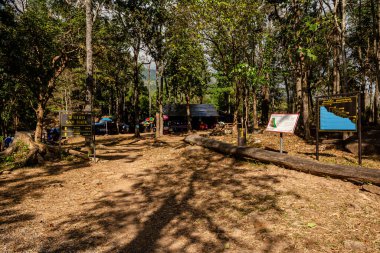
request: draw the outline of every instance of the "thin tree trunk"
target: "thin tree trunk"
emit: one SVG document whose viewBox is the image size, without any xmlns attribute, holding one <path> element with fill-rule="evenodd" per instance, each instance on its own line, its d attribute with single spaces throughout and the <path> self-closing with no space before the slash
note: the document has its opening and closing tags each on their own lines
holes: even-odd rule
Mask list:
<svg viewBox="0 0 380 253">
<path fill-rule="evenodd" d="M 120 92 L 118 88 L 116 88 L 116 102 L 115 100 L 116 104 L 115 107 L 116 121 L 117 133 L 120 133 L 119 124 L 120 126 Z M 116 76 L 116 87 L 119 87 L 118 79 Z"/>
<path fill-rule="evenodd" d="M 374 103 L 374 124 L 377 125 L 379 124 L 378 120 L 379 116 L 379 103 L 380 101 L 379 94 L 380 96 L 379 91 L 379 84 L 378 82 L 377 85 L 375 85 Z"/>
<path fill-rule="evenodd" d="M 138 64 L 139 50 L 140 45 L 139 41 L 134 50 L 134 79 L 133 98 L 133 105 L 134 111 L 133 116 L 134 114 L 135 133 L 134 136 L 136 137 L 140 137 L 139 124 L 139 76 L 139 62 Z"/>
<path fill-rule="evenodd" d="M 192 125 L 190 111 L 190 96 L 188 91 L 186 94 L 186 108 L 187 124 L 187 130 L 190 131 L 192 130 Z"/>
<path fill-rule="evenodd" d="M 236 88 L 235 93 L 236 91 L 235 98 L 235 103 L 233 115 L 233 134 L 237 134 L 238 132 L 239 113 L 240 101 L 240 96 L 241 96 L 240 92 L 240 88 L 238 83 L 236 83 Z"/>
<path fill-rule="evenodd" d="M 161 121 L 160 122 L 160 135 L 162 136 L 164 133 L 164 125 L 163 108 L 163 91 L 164 93 L 163 87 L 164 83 L 163 70 L 163 65 L 161 65 L 160 68 L 160 91 L 161 89 L 160 96 L 160 107 L 159 109 Z"/>
<path fill-rule="evenodd" d="M 296 78 L 295 76 L 296 84 L 295 86 L 296 90 L 296 112 L 301 114 L 302 116 L 302 70 L 301 63 L 298 64 L 300 65 L 296 71 Z"/>
<path fill-rule="evenodd" d="M 150 67 L 151 69 L 151 65 L 149 62 L 148 69 L 148 90 L 149 106 L 149 118 L 151 115 L 151 109 L 152 105 L 151 96 L 151 77 L 150 75 L 151 71 Z"/>
<path fill-rule="evenodd" d="M 156 61 L 156 76 L 157 96 L 157 106 L 159 111 L 158 114 L 158 118 L 156 124 L 156 137 L 159 137 L 163 135 L 163 97 L 162 90 L 163 86 L 162 81 L 162 71 L 161 73 L 162 68 L 161 63 L 160 61 Z"/>
<path fill-rule="evenodd" d="M 288 80 L 286 76 L 284 76 L 284 82 L 286 91 L 287 107 L 287 113 L 290 113 L 291 111 L 291 105 L 290 92 Z"/>
<path fill-rule="evenodd" d="M 302 71 L 306 74 L 303 75 L 302 82 L 302 115 L 305 134 L 305 139 L 308 140 L 311 138 L 310 131 L 309 110 L 309 92 L 307 82 L 307 73 L 306 71 Z"/>
<path fill-rule="evenodd" d="M 341 0 L 341 13 L 342 17 L 341 22 L 341 51 L 343 67 L 343 82 L 344 80 L 343 88 L 343 92 L 347 92 L 348 88 L 347 73 L 347 67 L 346 56 L 345 47 L 346 41 L 345 43 L 346 37 L 345 33 L 346 29 L 346 0 Z"/>
<path fill-rule="evenodd" d="M 252 105 L 253 103 L 252 113 L 253 111 L 253 129 L 254 127 L 253 132 L 256 129 L 258 129 L 258 121 L 257 104 L 257 98 L 256 91 L 253 87 L 252 95 L 253 99 Z"/>
<path fill-rule="evenodd" d="M 244 99 L 243 114 L 243 118 L 242 127 L 244 127 L 243 136 L 243 143 L 245 146 L 247 142 L 247 138 L 248 122 L 248 88 L 246 84 L 244 86 Z"/>
<path fill-rule="evenodd" d="M 268 84 L 267 84 L 262 87 L 262 95 L 261 112 L 262 112 L 261 117 L 261 123 L 263 124 L 267 124 L 269 119 L 269 115 L 270 97 L 270 93 Z M 268 77 L 267 80 L 269 81 Z"/>
</svg>

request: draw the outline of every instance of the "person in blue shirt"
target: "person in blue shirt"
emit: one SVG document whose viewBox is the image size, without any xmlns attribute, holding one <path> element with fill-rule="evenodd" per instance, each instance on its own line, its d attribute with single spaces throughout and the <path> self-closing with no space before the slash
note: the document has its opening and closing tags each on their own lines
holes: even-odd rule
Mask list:
<svg viewBox="0 0 380 253">
<path fill-rule="evenodd" d="M 9 136 L 5 138 L 4 143 L 4 147 L 7 148 L 8 148 L 13 141 L 13 138 L 10 136 Z"/>
</svg>

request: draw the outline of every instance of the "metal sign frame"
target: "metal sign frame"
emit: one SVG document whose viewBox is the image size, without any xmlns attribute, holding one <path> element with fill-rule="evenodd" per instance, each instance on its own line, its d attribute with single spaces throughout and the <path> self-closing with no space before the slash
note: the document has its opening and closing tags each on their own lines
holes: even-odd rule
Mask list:
<svg viewBox="0 0 380 253">
<path fill-rule="evenodd" d="M 319 132 L 357 132 L 358 136 L 358 161 L 359 165 L 362 165 L 362 140 L 361 127 L 362 129 L 361 122 L 361 94 L 360 92 L 358 93 L 345 93 L 333 95 L 321 96 L 317 96 L 316 99 L 316 153 L 316 160 L 319 160 Z M 357 100 L 356 113 L 357 111 L 357 129 L 356 131 L 348 130 L 320 130 L 320 111 L 319 100 L 325 98 L 353 97 L 356 96 Z"/>
</svg>

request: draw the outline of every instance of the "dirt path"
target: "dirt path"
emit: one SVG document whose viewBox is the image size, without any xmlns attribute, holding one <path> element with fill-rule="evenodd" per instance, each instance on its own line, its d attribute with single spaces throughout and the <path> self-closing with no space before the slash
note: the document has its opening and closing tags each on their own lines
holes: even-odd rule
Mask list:
<svg viewBox="0 0 380 253">
<path fill-rule="evenodd" d="M 380 252 L 380 196 L 360 191 L 358 187 L 350 183 L 282 169 L 272 165 L 258 164 L 239 161 L 198 147 L 185 145 L 180 137 L 166 137 L 156 144 L 152 139 L 134 140 L 130 136 L 112 137 L 102 138 L 98 151 L 101 162 L 93 164 L 73 160 L 38 167 L 17 170 L 8 175 L 0 175 L 0 252 L 241 252 Z"/>
</svg>

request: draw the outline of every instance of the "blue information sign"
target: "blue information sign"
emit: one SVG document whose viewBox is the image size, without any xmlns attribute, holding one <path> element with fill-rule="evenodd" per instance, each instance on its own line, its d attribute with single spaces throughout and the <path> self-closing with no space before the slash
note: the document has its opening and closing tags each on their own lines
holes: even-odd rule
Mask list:
<svg viewBox="0 0 380 253">
<path fill-rule="evenodd" d="M 322 99 L 319 100 L 319 131 L 344 131 L 357 132 L 358 106 L 358 100 L 357 96 L 348 96 L 350 97 L 345 97 Z"/>
</svg>

